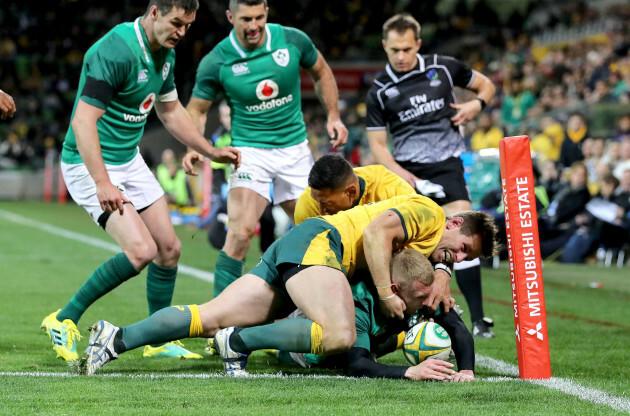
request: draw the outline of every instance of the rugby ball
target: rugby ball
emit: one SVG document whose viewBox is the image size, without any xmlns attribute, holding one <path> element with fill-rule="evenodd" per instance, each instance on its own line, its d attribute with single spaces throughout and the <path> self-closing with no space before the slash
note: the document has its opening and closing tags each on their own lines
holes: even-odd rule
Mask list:
<svg viewBox="0 0 630 416">
<path fill-rule="evenodd" d="M 433 322 L 422 322 L 415 325 L 407 331 L 404 341 L 403 352 L 406 358 L 412 365 L 416 365 L 429 358 L 434 358 L 444 360 L 448 359 L 451 348 L 451 341 L 450 337 L 444 328 Z"/>
</svg>

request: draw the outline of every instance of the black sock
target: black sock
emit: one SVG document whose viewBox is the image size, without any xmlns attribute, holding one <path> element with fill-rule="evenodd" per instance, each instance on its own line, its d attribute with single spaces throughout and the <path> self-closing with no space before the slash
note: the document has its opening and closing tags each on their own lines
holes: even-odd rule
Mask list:
<svg viewBox="0 0 630 416">
<path fill-rule="evenodd" d="M 473 323 L 483 318 L 484 316 L 482 298 L 481 275 L 480 266 L 478 265 L 466 269 L 456 270 L 455 274 L 458 285 L 465 298 L 469 308 L 471 316 L 471 320 Z"/>
<path fill-rule="evenodd" d="M 127 351 L 126 347 L 123 341 L 122 342 L 123 335 L 123 331 L 121 327 L 117 332 L 114 339 L 114 351 L 118 354 L 120 354 L 126 351 Z"/>
<path fill-rule="evenodd" d="M 239 333 L 243 328 L 236 328 L 229 338 L 229 345 L 232 350 L 245 354 L 250 354 L 251 352 L 247 348 Z"/>
</svg>

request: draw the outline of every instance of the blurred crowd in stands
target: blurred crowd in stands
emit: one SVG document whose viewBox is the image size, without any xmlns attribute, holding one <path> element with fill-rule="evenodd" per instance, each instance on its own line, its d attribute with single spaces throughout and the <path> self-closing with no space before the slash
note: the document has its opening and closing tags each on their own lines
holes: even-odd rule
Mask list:
<svg viewBox="0 0 630 416">
<path fill-rule="evenodd" d="M 333 67 L 339 62 L 383 66 L 387 62 L 381 46 L 381 26 L 385 17 L 401 11 L 411 12 L 423 25 L 423 50 L 455 56 L 491 78 L 497 87 L 497 96 L 478 117 L 463 130 L 471 152 L 497 148 L 501 137 L 528 134 L 540 182 L 547 194 L 541 202 L 541 236 L 546 256 L 558 255 L 580 235 L 622 235 L 620 246 L 628 241 L 630 199 L 630 3 L 624 0 L 533 1 L 501 19 L 489 0 L 440 2 L 355 0 L 323 3 L 306 0 L 279 2 L 270 0 L 270 21 L 297 27 L 308 33 Z M 0 88 L 15 97 L 18 110 L 13 121 L 0 123 L 0 168 L 40 168 L 49 149 L 60 149 L 74 102 L 83 54 L 97 38 L 119 22 L 130 21 L 144 12 L 147 0 L 113 0 L 106 2 L 56 0 L 45 4 L 4 0 L 0 13 Z M 226 1 L 202 2 L 197 19 L 186 39 L 177 48 L 176 80 L 182 102 L 188 102 L 198 62 L 231 28 L 225 17 Z M 359 92 L 343 95 L 341 105 L 350 134 L 343 153 L 355 166 L 371 163 L 363 122 L 365 114 L 364 96 L 371 81 L 367 75 Z M 306 96 L 303 111 L 314 156 L 330 151 L 326 135 L 324 115 L 313 99 Z M 588 254 L 596 249 L 601 239 L 590 237 Z M 605 210 L 607 201 L 619 207 L 613 215 Z M 487 202 L 483 209 L 500 209 Z"/>
</svg>

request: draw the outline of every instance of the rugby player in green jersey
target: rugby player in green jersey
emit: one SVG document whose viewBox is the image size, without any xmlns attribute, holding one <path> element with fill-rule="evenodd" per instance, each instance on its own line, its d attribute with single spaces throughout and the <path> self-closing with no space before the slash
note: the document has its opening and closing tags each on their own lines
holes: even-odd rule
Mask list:
<svg viewBox="0 0 630 416">
<path fill-rule="evenodd" d="M 230 0 L 227 18 L 234 27 L 230 34 L 202 59 L 198 69 L 192 97 L 186 108 L 202 133 L 211 103 L 224 96 L 230 107 L 232 117 L 231 144 L 242 152 L 242 166 L 230 174 L 227 212 L 229 226 L 225 243 L 215 266 L 214 297 L 242 274 L 243 260 L 249 248 L 259 219 L 270 201 L 281 206 L 293 221 L 295 202 L 306 187 L 308 176 L 313 160 L 306 138 L 306 130 L 301 109 L 300 68 L 304 68 L 313 79 L 315 91 L 327 113 L 327 130 L 334 146 L 341 146 L 347 141 L 347 131 L 339 116 L 337 87 L 331 70 L 308 36 L 300 30 L 275 24 L 267 24 L 267 0 Z M 181 164 L 188 173 L 197 174 L 193 165 L 203 157 L 195 152 L 190 152 Z M 273 183 L 273 196 L 269 194 Z"/>
<path fill-rule="evenodd" d="M 240 163 L 240 152 L 231 147 L 215 148 L 200 134 L 178 99 L 174 81 L 175 48 L 195 19 L 199 0 L 151 0 L 144 15 L 134 21 L 117 25 L 91 47 L 85 56 L 70 127 L 66 136 L 61 157 L 63 175 L 71 196 L 121 247 L 122 251 L 99 266 L 63 308 L 52 313 L 43 320 L 42 327 L 50 337 L 57 355 L 67 361 L 77 360 L 76 343 L 80 336 L 76 324 L 87 308 L 98 299 L 148 266 L 147 281 L 147 298 L 151 314 L 171 304 L 181 246 L 172 226 L 163 190 L 139 153 L 138 146 L 150 111 L 154 106 L 162 123 L 177 140 L 215 161 L 234 164 L 237 168 Z M 146 347 L 143 355 L 201 358 L 185 349 L 178 341 Z"/>
</svg>

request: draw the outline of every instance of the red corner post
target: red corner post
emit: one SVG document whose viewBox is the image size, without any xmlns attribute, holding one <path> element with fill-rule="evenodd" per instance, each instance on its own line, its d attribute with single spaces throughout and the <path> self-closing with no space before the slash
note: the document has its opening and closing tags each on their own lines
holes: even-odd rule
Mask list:
<svg viewBox="0 0 630 416">
<path fill-rule="evenodd" d="M 506 137 L 499 141 L 502 191 L 505 210 L 506 230 L 513 309 L 520 378 L 527 379 L 545 379 L 551 377 L 547 324 L 540 250 L 533 172 L 528 136 Z"/>
</svg>

